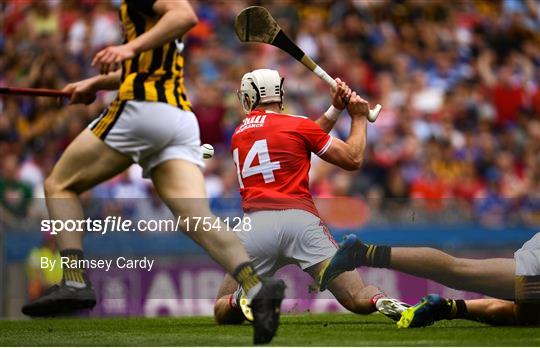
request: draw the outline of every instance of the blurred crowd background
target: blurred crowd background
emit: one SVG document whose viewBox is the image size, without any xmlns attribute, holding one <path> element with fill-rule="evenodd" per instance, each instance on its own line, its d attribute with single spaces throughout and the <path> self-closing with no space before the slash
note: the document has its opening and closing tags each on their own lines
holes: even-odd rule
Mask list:
<svg viewBox="0 0 540 348">
<path fill-rule="evenodd" d="M 368 148 L 363 168 L 356 172 L 344 172 L 313 157 L 311 176 L 312 193 L 332 204 L 336 197 L 350 196 L 359 214 L 366 217 L 362 222 L 379 223 L 436 219 L 440 221 L 475 221 L 490 227 L 515 226 L 540 226 L 540 2 L 536 0 L 495 0 L 461 1 L 427 0 L 394 1 L 374 0 L 236 1 L 192 1 L 201 22 L 185 37 L 186 81 L 188 94 L 200 123 L 203 143 L 213 144 L 217 155 L 206 164 L 208 193 L 216 208 L 222 206 L 219 198 L 238 198 L 236 174 L 229 150 L 230 136 L 243 115 L 235 94 L 242 75 L 255 68 L 277 68 L 285 78 L 285 111 L 317 118 L 330 104 L 329 88 L 298 62 L 271 46 L 239 43 L 233 30 L 235 14 L 247 5 L 261 4 L 268 8 L 284 30 L 312 57 L 333 76 L 340 77 L 373 104 L 382 103 L 383 110 L 376 123 L 369 126 Z M 92 0 L 2 0 L 0 21 L 0 85 L 27 87 L 61 88 L 67 83 L 97 74 L 90 65 L 93 55 L 103 47 L 120 42 L 121 32 L 117 11 L 120 1 Z M 3 227 L 19 223 L 26 217 L 45 218 L 42 183 L 67 145 L 115 96 L 107 91 L 91 106 L 59 106 L 56 100 L 44 98 L 0 97 L 0 211 Z M 142 180 L 138 166 L 133 166 L 129 171 L 85 194 L 83 199 L 102 198 L 100 206 L 110 215 L 126 209 L 108 198 L 145 198 L 143 210 L 154 217 L 168 214 L 147 180 Z M 343 114 L 333 133 L 343 139 L 348 133 L 349 117 Z"/>
</svg>

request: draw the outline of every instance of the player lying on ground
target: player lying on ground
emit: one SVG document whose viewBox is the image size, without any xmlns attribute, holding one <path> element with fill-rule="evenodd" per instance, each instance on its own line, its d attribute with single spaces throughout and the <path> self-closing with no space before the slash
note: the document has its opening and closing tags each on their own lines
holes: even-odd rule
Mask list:
<svg viewBox="0 0 540 348">
<path fill-rule="evenodd" d="M 175 215 L 184 218 L 201 217 L 213 217 L 208 205 L 203 175 L 198 123 L 185 94 L 183 78 L 182 36 L 197 23 L 196 15 L 188 1 L 150 0 L 122 0 L 120 14 L 126 37 L 123 45 L 108 47 L 97 53 L 92 64 L 99 66 L 101 75 L 65 86 L 64 91 L 72 93 L 71 103 L 92 103 L 98 90 L 118 90 L 118 96 L 104 112 L 69 145 L 45 182 L 45 192 L 50 219 L 83 220 L 83 212 L 79 197 L 81 193 L 119 174 L 134 163 L 139 163 L 143 168 L 145 177 L 150 177 L 160 196 Z M 279 308 L 285 288 L 283 281 L 270 279 L 262 281 L 253 268 L 244 247 L 233 233 L 200 226 L 196 228 L 181 226 L 188 236 L 202 246 L 243 288 L 252 300 L 255 319 L 254 343 L 265 343 L 272 339 L 279 323 Z M 32 316 L 51 316 L 94 307 L 96 300 L 95 294 L 83 268 L 64 269 L 62 283 L 52 288 L 42 297 L 23 307 L 23 313 Z M 60 231 L 56 239 L 62 256 L 76 261 L 83 258 L 82 233 Z M 178 219 L 185 224 L 187 220 Z"/>
<path fill-rule="evenodd" d="M 306 117 L 283 114 L 283 80 L 276 70 L 260 69 L 244 75 L 238 95 L 246 116 L 233 134 L 231 148 L 236 165 L 245 216 L 251 218 L 252 230 L 239 232 L 238 236 L 246 248 L 257 271 L 266 276 L 271 276 L 280 268 L 288 264 L 295 264 L 315 278 L 337 249 L 337 245 L 319 216 L 309 190 L 309 178 L 310 160 L 312 151 L 324 160 L 347 170 L 355 170 L 361 167 L 366 141 L 368 103 L 337 78 L 338 88 L 332 91 L 332 108 L 315 122 Z M 344 307 L 356 313 L 369 314 L 384 305 L 387 314 L 392 315 L 397 320 L 405 306 L 399 302 L 387 298 L 381 290 L 374 286 L 364 284 L 358 273 L 354 271 L 342 274 L 329 284 L 329 289 Z M 249 310 L 244 305 L 240 308 L 242 293 L 234 279 L 227 274 L 220 288 L 215 306 L 215 320 L 221 324 L 241 323 L 244 319 L 242 310 Z M 340 110 L 345 108 L 344 100 L 349 100 L 347 108 L 351 118 L 351 129 L 348 139 L 344 142 L 327 134 L 334 125 Z"/>
<path fill-rule="evenodd" d="M 363 243 L 354 235 L 348 236 L 321 276 L 320 288 L 323 288 L 343 272 L 347 272 L 361 266 L 387 268 L 436 281 L 442 284 L 455 289 L 477 292 L 499 299 L 456 300 L 443 298 L 437 295 L 428 295 L 417 304 L 404 312 L 397 326 L 404 327 L 426 326 L 443 319 L 467 319 L 485 322 L 495 325 L 540 325 L 540 233 L 537 233 L 533 238 L 524 244 L 522 248 L 515 252 L 514 258 L 476 259 L 457 258 L 436 249 L 420 247 L 396 247 L 369 245 Z"/>
</svg>

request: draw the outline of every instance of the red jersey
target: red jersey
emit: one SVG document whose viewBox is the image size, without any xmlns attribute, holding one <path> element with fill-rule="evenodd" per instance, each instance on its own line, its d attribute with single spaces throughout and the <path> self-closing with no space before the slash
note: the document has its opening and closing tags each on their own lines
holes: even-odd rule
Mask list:
<svg viewBox="0 0 540 348">
<path fill-rule="evenodd" d="M 320 156 L 328 149 L 332 141 L 332 137 L 327 134 L 313 121 L 306 117 L 275 113 L 270 111 L 255 110 L 248 115 L 236 129 L 233 135 L 231 145 L 234 161 L 236 165 L 242 200 L 243 211 L 299 209 L 318 215 L 309 190 L 309 176 L 311 152 Z"/>
</svg>

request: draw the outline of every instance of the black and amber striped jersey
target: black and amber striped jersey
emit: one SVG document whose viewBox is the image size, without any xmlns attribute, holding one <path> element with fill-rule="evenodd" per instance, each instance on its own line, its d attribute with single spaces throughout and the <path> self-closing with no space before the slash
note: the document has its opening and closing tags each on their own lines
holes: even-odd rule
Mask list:
<svg viewBox="0 0 540 348">
<path fill-rule="evenodd" d="M 186 95 L 184 84 L 184 58 L 182 54 L 183 45 L 180 38 L 161 46 L 138 54 L 134 57 L 123 62 L 122 67 L 121 83 L 117 99 L 124 100 L 139 100 L 164 102 L 185 110 L 191 110 L 191 105 Z M 124 30 L 125 42 L 131 41 L 153 27 L 159 19 L 152 7 L 155 0 L 122 0 L 120 11 L 120 16 Z"/>
</svg>

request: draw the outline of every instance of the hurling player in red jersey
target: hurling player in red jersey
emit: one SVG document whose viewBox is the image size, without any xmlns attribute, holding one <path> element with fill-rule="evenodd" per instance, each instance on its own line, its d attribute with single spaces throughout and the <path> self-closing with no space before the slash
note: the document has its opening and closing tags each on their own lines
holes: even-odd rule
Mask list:
<svg viewBox="0 0 540 348">
<path fill-rule="evenodd" d="M 317 277 L 337 250 L 337 244 L 320 218 L 309 191 L 309 176 L 311 153 L 346 170 L 356 170 L 361 166 L 366 145 L 367 117 L 370 105 L 337 78 L 337 88 L 331 91 L 332 105 L 324 115 L 315 121 L 303 116 L 283 114 L 283 80 L 276 70 L 260 69 L 244 75 L 238 95 L 246 116 L 233 134 L 231 148 L 236 167 L 245 218 L 249 219 L 251 228 L 236 233 L 248 252 L 257 271 L 264 276 L 272 275 L 280 268 L 288 264 L 296 264 L 313 277 Z M 406 307 L 403 303 L 387 298 L 381 290 L 371 285 L 365 285 L 357 272 L 344 272 L 327 286 L 339 302 L 350 311 L 367 315 L 378 309 L 395 320 L 399 320 L 400 314 Z M 241 323 L 245 318 L 250 319 L 249 307 L 242 297 L 242 291 L 231 276 L 226 276 L 219 291 L 215 307 L 215 320 L 221 324 Z M 351 129 L 347 140 L 343 141 L 327 134 L 333 127 L 340 112 L 346 106 L 351 118 Z"/>
</svg>

